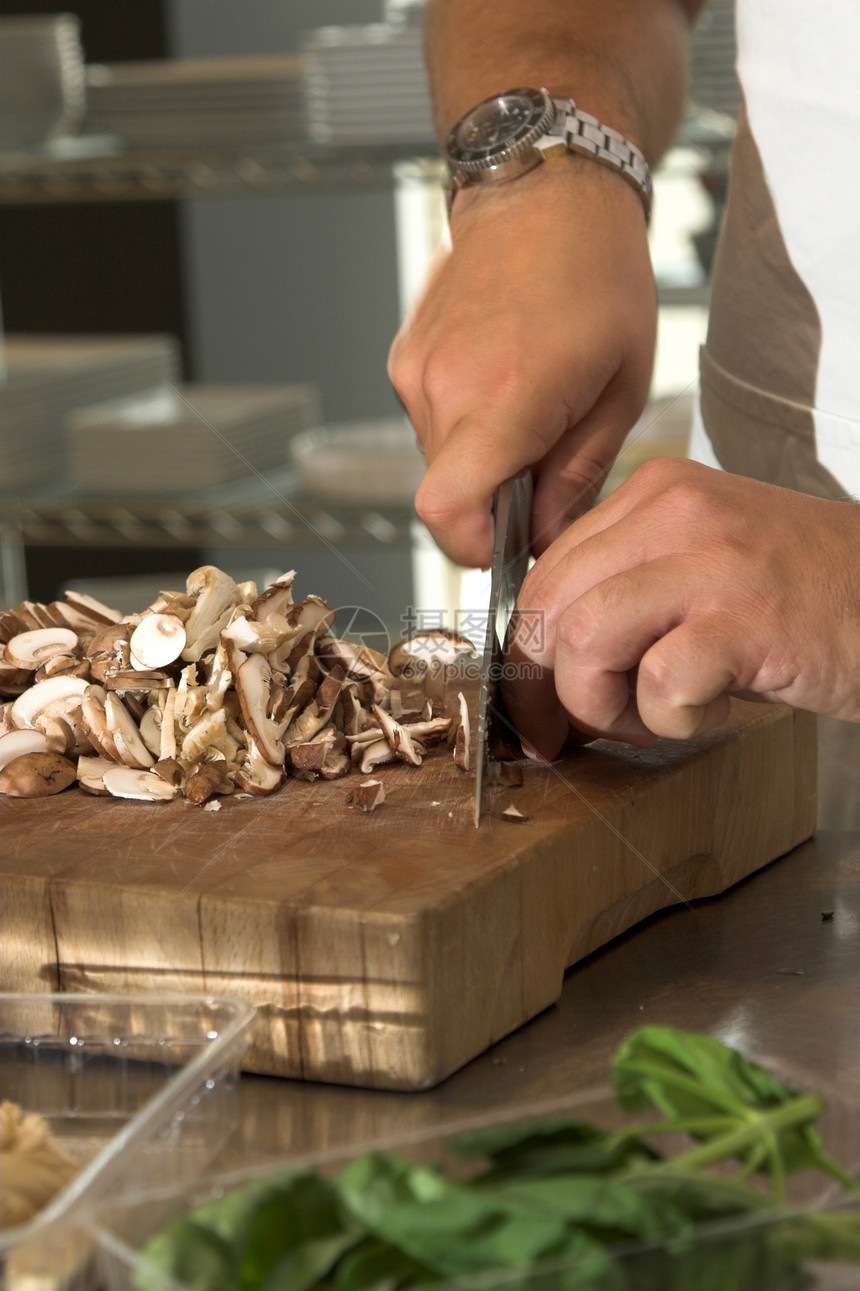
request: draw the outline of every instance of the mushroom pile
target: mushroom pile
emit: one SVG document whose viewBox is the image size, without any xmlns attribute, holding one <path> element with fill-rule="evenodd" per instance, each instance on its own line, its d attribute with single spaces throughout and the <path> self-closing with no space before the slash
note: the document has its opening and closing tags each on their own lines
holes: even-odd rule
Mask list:
<svg viewBox="0 0 860 1291">
<path fill-rule="evenodd" d="M 367 777 L 388 763 L 419 767 L 430 749 L 446 745 L 460 770 L 469 770 L 469 714 L 461 692 L 455 713 L 445 710 L 446 683 L 457 658 L 477 653 L 469 640 L 446 629 L 421 633 L 395 645 L 388 656 L 332 633 L 336 612 L 315 594 L 294 603 L 291 570 L 259 594 L 254 583 L 239 583 L 215 566 L 202 566 L 188 577 L 185 591 L 164 591 L 140 614 L 122 616 L 91 597 L 70 592 L 48 605 L 28 601 L 0 615 L 0 766 L 0 793 L 22 797 L 47 796 L 77 783 L 88 793 L 159 802 L 180 797 L 213 810 L 220 795 L 269 795 L 289 778 L 334 780 L 355 772 Z M 363 810 L 372 810 L 384 800 L 384 785 L 375 778 L 363 782 L 349 798 Z"/>
</svg>

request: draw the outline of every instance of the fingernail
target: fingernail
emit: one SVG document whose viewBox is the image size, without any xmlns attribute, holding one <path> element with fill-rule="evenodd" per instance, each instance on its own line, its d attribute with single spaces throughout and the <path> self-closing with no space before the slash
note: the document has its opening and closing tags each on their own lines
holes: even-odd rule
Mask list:
<svg viewBox="0 0 860 1291">
<path fill-rule="evenodd" d="M 529 742 L 525 740 L 521 740 L 521 747 L 524 755 L 531 760 L 538 762 L 546 761 Z"/>
</svg>

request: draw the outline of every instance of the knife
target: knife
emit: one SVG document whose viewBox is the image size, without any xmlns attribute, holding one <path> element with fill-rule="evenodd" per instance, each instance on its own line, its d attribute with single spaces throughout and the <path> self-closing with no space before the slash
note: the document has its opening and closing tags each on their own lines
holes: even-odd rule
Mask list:
<svg viewBox="0 0 860 1291">
<path fill-rule="evenodd" d="M 527 470 L 500 485 L 494 499 L 494 543 L 491 567 L 491 582 L 486 631 L 482 660 L 478 708 L 474 821 L 479 825 L 485 797 L 488 791 L 488 769 L 495 747 L 511 726 L 505 720 L 500 690 L 505 641 L 513 610 L 529 563 L 530 545 L 530 526 L 533 486 L 531 470 Z"/>
</svg>

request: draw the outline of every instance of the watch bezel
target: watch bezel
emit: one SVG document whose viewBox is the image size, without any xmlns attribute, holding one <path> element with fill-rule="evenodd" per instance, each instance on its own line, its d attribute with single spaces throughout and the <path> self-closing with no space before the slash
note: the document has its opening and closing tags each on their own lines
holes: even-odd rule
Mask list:
<svg viewBox="0 0 860 1291">
<path fill-rule="evenodd" d="M 513 88 L 487 97 L 460 118 L 449 133 L 446 143 L 446 154 L 452 174 L 472 182 L 496 182 L 539 164 L 540 156 L 533 145 L 548 132 L 556 117 L 556 106 L 546 89 L 527 86 Z M 513 97 L 526 98 L 531 101 L 535 114 L 526 131 L 519 137 L 507 142 L 501 141 L 498 146 L 480 155 L 470 155 L 469 149 L 460 143 L 461 134 L 472 118 L 494 104 L 501 106 L 504 100 Z"/>
</svg>

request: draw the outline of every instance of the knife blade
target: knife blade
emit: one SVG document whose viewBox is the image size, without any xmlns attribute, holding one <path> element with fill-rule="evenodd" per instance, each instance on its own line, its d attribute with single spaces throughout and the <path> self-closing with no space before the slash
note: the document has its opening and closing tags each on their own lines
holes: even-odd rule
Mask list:
<svg viewBox="0 0 860 1291">
<path fill-rule="evenodd" d="M 474 818 L 476 828 L 479 824 L 488 788 L 488 767 L 494 747 L 509 728 L 505 723 L 500 689 L 505 641 L 511 617 L 529 563 L 530 527 L 533 489 L 532 472 L 527 470 L 503 483 L 497 490 L 494 500 L 494 543 L 491 566 L 491 582 L 485 639 L 482 657 L 478 708 Z"/>
</svg>

